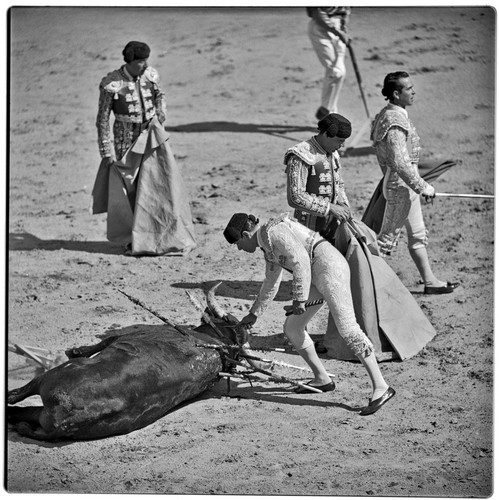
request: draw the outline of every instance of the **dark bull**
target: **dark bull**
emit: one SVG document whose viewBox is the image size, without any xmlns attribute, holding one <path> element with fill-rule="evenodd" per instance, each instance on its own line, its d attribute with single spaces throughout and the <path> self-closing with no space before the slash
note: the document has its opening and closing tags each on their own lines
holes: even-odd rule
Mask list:
<svg viewBox="0 0 499 500">
<path fill-rule="evenodd" d="M 213 288 L 208 294 L 208 306 L 205 312 L 210 320 L 194 329 L 168 325 L 145 328 L 141 331 L 107 338 L 96 345 L 74 348 L 67 351 L 68 361 L 35 378 L 26 385 L 8 392 L 8 404 L 13 405 L 33 395 L 40 395 L 44 406 L 17 407 L 9 406 L 7 414 L 9 423 L 13 423 L 20 434 L 33 438 L 47 441 L 64 439 L 87 440 L 128 433 L 149 425 L 183 402 L 199 395 L 217 380 L 221 371 L 229 371 L 233 368 L 224 353 L 230 345 L 229 358 L 237 359 L 239 352 L 236 342 L 242 343 L 241 333 L 233 327 L 238 321 L 230 315 L 225 315 L 214 299 Z M 197 347 L 203 344 L 220 345 L 222 349 Z"/>
</svg>

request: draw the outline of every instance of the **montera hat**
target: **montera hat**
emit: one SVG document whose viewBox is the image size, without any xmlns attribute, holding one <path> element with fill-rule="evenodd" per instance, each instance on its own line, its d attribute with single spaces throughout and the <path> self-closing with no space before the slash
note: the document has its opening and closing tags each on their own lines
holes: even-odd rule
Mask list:
<svg viewBox="0 0 499 500">
<path fill-rule="evenodd" d="M 123 50 L 123 54 L 125 62 L 130 63 L 135 60 L 140 60 L 148 58 L 150 54 L 150 50 L 149 46 L 145 43 L 137 41 L 129 41 Z"/>
<path fill-rule="evenodd" d="M 350 137 L 352 129 L 351 126 L 351 122 L 346 118 L 339 114 L 335 113 L 330 113 L 325 117 L 318 122 L 318 130 L 322 133 L 327 133 L 331 136 L 346 139 Z"/>
<path fill-rule="evenodd" d="M 244 213 L 235 213 L 231 218 L 228 224 L 223 233 L 226 240 L 231 244 L 236 243 L 242 236 L 242 232 L 249 218 L 249 215 Z"/>
</svg>

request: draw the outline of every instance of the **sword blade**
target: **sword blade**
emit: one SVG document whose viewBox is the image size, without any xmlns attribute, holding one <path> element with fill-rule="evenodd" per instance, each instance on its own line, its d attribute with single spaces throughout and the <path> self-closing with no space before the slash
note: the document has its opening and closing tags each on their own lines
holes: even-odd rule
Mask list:
<svg viewBox="0 0 499 500">
<path fill-rule="evenodd" d="M 496 197 L 493 195 L 471 194 L 449 193 L 438 193 L 439 192 L 435 193 L 436 198 L 437 197 L 446 197 L 467 198 L 472 198 L 489 199 L 493 199 Z"/>
</svg>

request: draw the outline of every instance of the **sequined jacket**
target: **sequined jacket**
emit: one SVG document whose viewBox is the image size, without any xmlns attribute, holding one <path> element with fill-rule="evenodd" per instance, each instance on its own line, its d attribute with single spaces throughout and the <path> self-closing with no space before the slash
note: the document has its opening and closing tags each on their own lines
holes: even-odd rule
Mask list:
<svg viewBox="0 0 499 500">
<path fill-rule="evenodd" d="M 385 196 L 388 189 L 409 188 L 419 194 L 429 185 L 420 175 L 418 169 L 418 165 L 420 153 L 420 139 L 413 124 L 409 119 L 406 110 L 396 105 L 389 103 L 374 119 L 371 130 L 371 139 L 377 155 L 378 162 L 385 177 L 384 188 Z"/>
<path fill-rule="evenodd" d="M 296 145 L 286 151 L 284 158 L 286 168 L 288 187 L 288 202 L 295 209 L 294 217 L 306 226 L 316 231 L 322 230 L 331 204 L 341 204 L 349 206 L 349 202 L 347 197 L 341 172 L 340 158 L 338 152 L 327 154 L 313 137 Z"/>
<path fill-rule="evenodd" d="M 265 278 L 262 284 L 258 295 L 250 311 L 257 316 L 261 315 L 272 301 L 277 293 L 281 282 L 284 268 L 293 274 L 292 287 L 293 300 L 304 301 L 308 298 L 312 278 L 311 263 L 313 246 L 316 240 L 321 238 L 317 233 L 307 228 L 286 214 L 282 214 L 278 217 L 271 219 L 257 230 L 257 237 L 259 245 L 263 251 L 266 263 Z"/>
<path fill-rule="evenodd" d="M 116 154 L 118 158 L 137 136 L 142 131 L 141 126 L 147 122 L 156 115 L 161 123 L 166 120 L 166 105 L 165 94 L 159 86 L 159 74 L 154 68 L 148 67 L 143 75 L 135 79 L 127 72 L 125 64 L 120 69 L 113 71 L 103 78 L 99 87 L 99 106 L 96 123 L 98 134 L 99 151 L 102 157 L 112 156 L 113 150 L 111 142 L 110 121 L 110 115 L 112 110 L 115 120 L 113 129 Z"/>
</svg>

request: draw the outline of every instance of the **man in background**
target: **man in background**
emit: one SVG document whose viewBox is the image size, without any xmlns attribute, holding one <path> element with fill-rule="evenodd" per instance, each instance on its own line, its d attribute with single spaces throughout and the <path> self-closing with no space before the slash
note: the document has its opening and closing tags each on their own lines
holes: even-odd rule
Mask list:
<svg viewBox="0 0 499 500">
<path fill-rule="evenodd" d="M 317 120 L 321 120 L 330 113 L 337 113 L 339 96 L 346 73 L 345 62 L 346 48 L 350 41 L 347 29 L 350 13 L 350 7 L 310 7 L 306 9 L 310 19 L 308 29 L 309 38 L 320 62 L 325 69 L 321 98 L 321 104 L 316 113 Z"/>
</svg>

